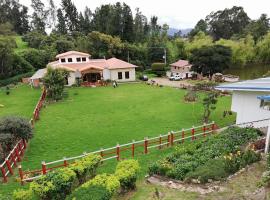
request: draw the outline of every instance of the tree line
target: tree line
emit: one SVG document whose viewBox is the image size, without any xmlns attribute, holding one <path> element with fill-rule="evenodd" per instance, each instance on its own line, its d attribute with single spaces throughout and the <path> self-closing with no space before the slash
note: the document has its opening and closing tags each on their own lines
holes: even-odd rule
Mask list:
<svg viewBox="0 0 270 200">
<path fill-rule="evenodd" d="M 106 4 L 99 7 L 93 11 L 86 7 L 83 12 L 79 12 L 74 3 L 70 0 L 61 0 L 60 7 L 56 7 L 53 0 L 49 0 L 46 5 L 40 0 L 32 0 L 31 6 L 33 11 L 31 15 L 28 12 L 28 8 L 22 5 L 17 0 L 0 0 L 0 48 L 4 51 L 0 51 L 2 63 L 0 63 L 0 78 L 6 78 L 22 73 L 39 69 L 45 67 L 48 62 L 54 60 L 56 54 L 71 50 L 76 50 L 90 53 L 93 58 L 104 58 L 117 57 L 140 66 L 139 70 L 143 70 L 148 69 L 153 62 L 164 62 L 165 50 L 166 52 L 166 60 L 170 63 L 174 62 L 179 59 L 189 59 L 190 61 L 199 54 L 198 49 L 208 52 L 205 48 L 209 47 L 211 52 L 218 50 L 222 54 L 230 58 L 230 62 L 226 62 L 226 67 L 243 66 L 251 62 L 262 63 L 270 63 L 270 49 L 269 19 L 266 14 L 262 14 L 259 19 L 251 20 L 242 7 L 234 7 L 211 13 L 199 21 L 194 28 L 186 37 L 182 37 L 179 33 L 169 37 L 167 33 L 169 28 L 167 24 L 160 25 L 156 16 L 152 16 L 149 21 L 137 7 L 134 15 L 130 7 L 124 3 Z M 28 43 L 28 48 L 18 52 L 13 50 L 17 47 L 12 34 L 21 35 L 23 40 Z M 222 71 L 224 67 L 218 67 L 218 71 Z M 46 34 L 46 30 L 51 30 L 50 34 Z"/>
</svg>

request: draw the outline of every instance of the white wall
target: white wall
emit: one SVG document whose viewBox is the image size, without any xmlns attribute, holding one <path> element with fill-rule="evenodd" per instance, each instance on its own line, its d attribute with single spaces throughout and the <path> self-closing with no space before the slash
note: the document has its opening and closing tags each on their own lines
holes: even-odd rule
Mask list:
<svg viewBox="0 0 270 200">
<path fill-rule="evenodd" d="M 68 78 L 68 85 L 70 86 L 74 84 L 75 84 L 76 80 L 75 79 L 75 73 L 74 72 L 70 72 L 69 76 L 70 75 Z"/>
<path fill-rule="evenodd" d="M 241 123 L 254 121 L 263 119 L 270 118 L 270 111 L 260 108 L 260 101 L 261 100 L 257 99 L 257 96 L 269 94 L 270 93 L 262 92 L 241 91 L 233 91 L 231 111 L 237 112 L 237 117 L 236 122 L 237 124 Z M 268 122 L 266 120 L 266 126 L 268 126 Z"/>
<path fill-rule="evenodd" d="M 123 82 L 134 81 L 136 80 L 135 69 L 136 68 L 127 68 L 125 69 L 110 69 L 110 74 L 111 80 L 115 80 L 119 82 Z M 125 72 L 128 71 L 129 71 L 129 79 L 125 79 Z M 122 78 L 120 81 L 118 78 L 118 72 L 122 72 Z"/>
<path fill-rule="evenodd" d="M 106 68 L 103 70 L 103 79 L 106 80 L 111 80 L 111 77 L 110 70 Z"/>
<path fill-rule="evenodd" d="M 66 61 L 65 64 L 69 64 L 68 59 L 68 58 L 72 58 L 72 62 L 70 63 L 84 63 L 89 61 L 89 60 L 88 56 L 83 56 L 79 54 L 70 54 L 72 55 L 64 56 L 59 58 L 59 63 L 61 63 L 61 59 L 65 58 Z M 82 62 L 82 61 L 81 59 L 81 62 L 77 62 L 76 58 L 80 57 L 82 59 L 82 57 L 86 57 L 86 61 Z"/>
</svg>

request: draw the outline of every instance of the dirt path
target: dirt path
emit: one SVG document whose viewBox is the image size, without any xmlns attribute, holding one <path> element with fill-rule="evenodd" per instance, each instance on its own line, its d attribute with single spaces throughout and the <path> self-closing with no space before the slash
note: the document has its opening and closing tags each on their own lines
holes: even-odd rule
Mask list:
<svg viewBox="0 0 270 200">
<path fill-rule="evenodd" d="M 160 85 L 173 87 L 178 88 L 182 88 L 183 86 L 188 87 L 188 86 L 192 86 L 193 85 L 185 80 L 177 81 L 171 81 L 167 78 L 152 78 L 147 82 L 151 83 L 151 80 L 156 81 L 154 82 Z"/>
</svg>

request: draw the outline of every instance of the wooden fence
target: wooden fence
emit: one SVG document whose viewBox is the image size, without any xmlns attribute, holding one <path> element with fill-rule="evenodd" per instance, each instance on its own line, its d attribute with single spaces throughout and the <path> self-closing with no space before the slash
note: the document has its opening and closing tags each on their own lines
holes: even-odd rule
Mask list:
<svg viewBox="0 0 270 200">
<path fill-rule="evenodd" d="M 0 166 L 1 171 L 0 175 L 2 176 L 3 180 L 3 182 L 7 182 L 8 180 L 8 175 L 12 175 L 14 174 L 13 167 L 17 167 L 17 163 L 21 161 L 24 154 L 24 152 L 27 146 L 27 141 L 22 139 L 22 140 L 19 141 L 10 152 L 3 162 Z M 31 125 L 33 129 L 34 125 L 34 124 L 39 118 L 40 111 L 42 108 L 43 103 L 46 97 L 46 91 L 44 88 L 43 91 L 38 101 L 33 113 L 33 117 L 32 117 L 29 122 Z"/>
<path fill-rule="evenodd" d="M 102 157 L 102 161 L 114 159 L 118 161 L 122 159 L 133 158 L 139 155 L 148 154 L 151 150 L 155 149 L 160 150 L 164 148 L 170 147 L 177 143 L 183 143 L 188 140 L 193 141 L 202 137 L 206 137 L 208 135 L 213 133 L 218 128 L 213 121 L 212 123 L 190 128 L 188 129 L 183 129 L 179 131 L 170 131 L 168 134 L 160 135 L 156 137 L 149 138 L 147 137 L 142 140 L 138 141 L 134 140 L 130 143 L 120 145 L 118 144 L 115 146 L 110 148 L 102 149 L 92 152 L 86 153 L 86 152 L 81 155 L 73 157 L 67 158 L 64 157 L 63 159 L 49 162 L 42 161 L 41 168 L 36 170 L 30 171 L 23 171 L 21 166 L 18 167 L 21 181 L 22 185 L 25 182 L 29 182 L 39 178 L 48 172 L 57 168 L 65 167 L 72 163 L 76 160 L 86 156 L 90 154 L 98 154 Z"/>
</svg>

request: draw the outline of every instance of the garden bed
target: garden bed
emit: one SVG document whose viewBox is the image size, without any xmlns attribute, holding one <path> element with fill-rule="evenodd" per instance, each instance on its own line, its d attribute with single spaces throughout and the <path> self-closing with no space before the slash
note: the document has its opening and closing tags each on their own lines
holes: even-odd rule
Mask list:
<svg viewBox="0 0 270 200">
<path fill-rule="evenodd" d="M 187 145 L 176 147 L 176 151 L 149 166 L 149 175 L 159 175 L 178 180 L 195 183 L 203 183 L 224 180 L 230 175 L 250 164 L 260 160 L 260 154 L 255 152 L 254 145 L 250 145 L 247 147 L 248 143 L 253 142 L 263 135 L 259 130 L 251 128 L 243 128 L 233 127 L 227 129 L 216 135 Z"/>
</svg>

